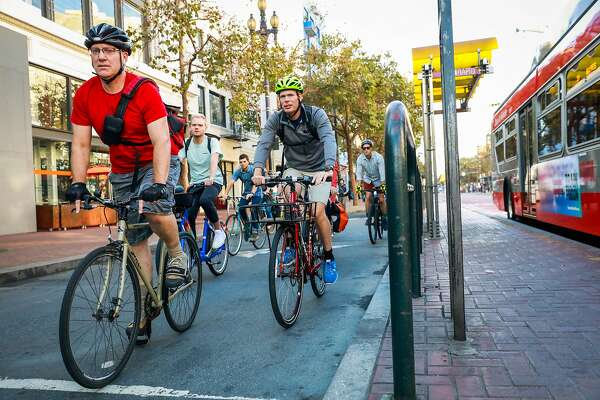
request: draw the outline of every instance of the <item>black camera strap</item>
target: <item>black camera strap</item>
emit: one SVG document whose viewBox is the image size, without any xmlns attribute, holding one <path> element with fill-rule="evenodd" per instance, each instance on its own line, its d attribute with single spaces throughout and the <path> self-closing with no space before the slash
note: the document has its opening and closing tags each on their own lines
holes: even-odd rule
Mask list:
<svg viewBox="0 0 600 400">
<path fill-rule="evenodd" d="M 118 118 L 123 120 L 124 115 L 128 105 L 129 101 L 132 100 L 139 87 L 145 83 L 150 82 L 155 85 L 154 81 L 148 78 L 143 77 L 138 80 L 128 92 L 123 91 L 116 110 L 114 117 Z M 121 139 L 119 144 L 123 144 L 133 146 L 143 146 L 151 144 L 151 139 L 143 142 L 132 142 Z"/>
</svg>

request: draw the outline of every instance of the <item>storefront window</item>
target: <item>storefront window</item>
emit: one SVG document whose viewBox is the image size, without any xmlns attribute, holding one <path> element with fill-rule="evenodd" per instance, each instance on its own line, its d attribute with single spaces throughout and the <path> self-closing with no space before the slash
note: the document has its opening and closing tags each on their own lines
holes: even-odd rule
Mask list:
<svg viewBox="0 0 600 400">
<path fill-rule="evenodd" d="M 83 33 L 83 23 L 82 0 L 53 0 L 52 2 L 54 9 L 54 21 L 59 24 L 69 29 L 79 33 Z"/>
<path fill-rule="evenodd" d="M 40 127 L 57 129 L 62 130 L 67 130 L 67 78 L 63 76 L 36 67 L 30 66 L 29 70 L 32 124 Z"/>
<path fill-rule="evenodd" d="M 114 0 L 94 0 L 91 2 L 92 18 L 92 25 L 96 25 L 102 23 L 106 23 L 111 25 L 115 25 L 115 15 Z"/>
</svg>

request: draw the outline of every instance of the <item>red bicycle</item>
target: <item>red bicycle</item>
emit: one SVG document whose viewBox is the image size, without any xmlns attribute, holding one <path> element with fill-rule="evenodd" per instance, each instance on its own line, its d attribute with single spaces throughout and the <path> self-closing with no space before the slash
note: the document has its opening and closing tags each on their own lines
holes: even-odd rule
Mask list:
<svg viewBox="0 0 600 400">
<path fill-rule="evenodd" d="M 297 178 L 292 177 L 280 178 L 266 178 L 266 186 L 284 185 L 283 192 L 288 194 L 283 202 L 279 202 L 271 205 L 273 218 L 268 221 L 278 226 L 270 246 L 269 273 L 269 290 L 272 309 L 277 322 L 286 329 L 294 325 L 300 314 L 304 285 L 310 279 L 312 290 L 317 297 L 324 296 L 326 285 L 323 277 L 324 269 L 324 259 L 323 246 L 315 223 L 316 207 L 316 202 L 311 202 L 308 197 L 308 188 L 312 183 L 312 177 L 308 176 Z M 298 198 L 298 188 L 304 186 L 304 200 Z"/>
</svg>

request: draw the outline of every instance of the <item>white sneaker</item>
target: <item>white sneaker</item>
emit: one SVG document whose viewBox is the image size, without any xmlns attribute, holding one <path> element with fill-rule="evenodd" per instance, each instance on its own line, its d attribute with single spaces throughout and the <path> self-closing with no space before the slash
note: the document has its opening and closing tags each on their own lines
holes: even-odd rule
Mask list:
<svg viewBox="0 0 600 400">
<path fill-rule="evenodd" d="M 224 245 L 226 238 L 225 232 L 222 230 L 215 230 L 214 232 L 214 236 L 212 245 L 212 249 L 218 249 Z"/>
</svg>

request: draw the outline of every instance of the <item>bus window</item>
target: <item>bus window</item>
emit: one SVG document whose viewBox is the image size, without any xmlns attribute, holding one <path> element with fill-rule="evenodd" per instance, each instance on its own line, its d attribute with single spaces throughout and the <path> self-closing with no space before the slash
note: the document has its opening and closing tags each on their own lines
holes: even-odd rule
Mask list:
<svg viewBox="0 0 600 400">
<path fill-rule="evenodd" d="M 496 157 L 497 163 L 500 163 L 504 161 L 504 143 L 499 143 L 501 144 L 496 145 Z"/>
<path fill-rule="evenodd" d="M 517 135 L 512 135 L 507 138 L 505 142 L 506 149 L 505 150 L 505 157 L 507 160 L 511 158 L 516 156 L 517 149 L 516 136 Z"/>
<path fill-rule="evenodd" d="M 540 113 L 544 112 L 548 107 L 560 98 L 560 82 L 558 79 L 554 84 L 543 91 L 541 93 L 538 97 L 538 108 Z"/>
<path fill-rule="evenodd" d="M 499 128 L 495 133 L 495 139 L 496 143 L 501 142 L 503 138 L 503 128 Z"/>
<path fill-rule="evenodd" d="M 538 137 L 538 154 L 542 156 L 562 150 L 561 135 L 561 108 L 558 107 L 542 116 L 538 120 L 538 127 L 537 131 Z"/>
<path fill-rule="evenodd" d="M 567 78 L 566 82 L 567 92 L 582 85 L 598 73 L 598 68 L 600 65 L 600 45 L 597 45 L 567 71 Z"/>
<path fill-rule="evenodd" d="M 567 101 L 567 142 L 569 146 L 573 146 L 593 140 L 600 136 L 598 120 L 598 111 L 600 108 L 600 83 L 599 81 L 574 97 Z"/>
</svg>

